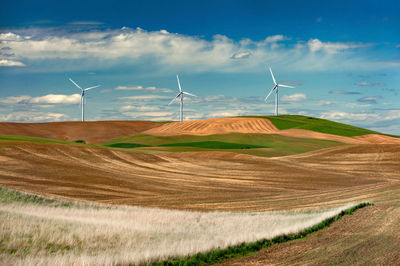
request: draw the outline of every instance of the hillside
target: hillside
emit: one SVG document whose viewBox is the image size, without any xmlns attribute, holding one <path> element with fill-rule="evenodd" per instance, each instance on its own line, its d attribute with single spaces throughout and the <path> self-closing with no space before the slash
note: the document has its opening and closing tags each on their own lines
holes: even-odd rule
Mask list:
<svg viewBox="0 0 400 266">
<path fill-rule="evenodd" d="M 399 226 L 398 196 L 400 191 L 399 163 L 400 139 L 328 121 L 311 118 L 289 116 L 278 122 L 260 117 L 252 118 L 228 118 L 182 122 L 160 123 L 130 121 L 43 123 L 38 124 L 0 123 L 0 171 L 0 186 L 54 198 L 120 205 L 128 205 L 197 211 L 227 211 L 245 213 L 250 211 L 289 210 L 310 212 L 368 200 L 376 205 L 355 215 L 333 226 L 302 239 L 285 243 L 276 248 L 270 247 L 256 253 L 252 256 L 225 262 L 230 265 L 269 264 L 355 264 L 360 261 L 367 263 L 372 256 L 380 260 L 375 263 L 389 265 L 398 261 L 399 236 L 396 231 Z M 20 228 L 11 225 L 21 222 L 22 206 L 6 209 L 14 214 L 16 222 L 7 219 L 9 228 Z M 3 251 L 9 256 L 27 250 L 23 245 L 16 245 L 18 249 L 11 248 Z M 27 242 L 27 248 L 36 248 L 37 244 L 30 244 L 25 235 L 7 239 Z M 41 248 L 53 254 L 55 241 L 43 244 Z M 31 223 L 31 213 L 23 220 Z M 83 139 L 89 144 L 74 142 Z M 163 135 L 173 130 L 174 135 Z M 153 221 L 164 223 L 163 219 Z M 61 229 L 57 221 L 54 225 Z M 121 240 L 113 236 L 113 241 Z M 68 205 L 64 210 L 70 212 Z M 70 215 L 61 214 L 69 219 Z"/>
<path fill-rule="evenodd" d="M 14 135 L 44 138 L 66 141 L 70 141 L 83 140 L 87 143 L 97 143 L 106 141 L 115 138 L 123 136 L 133 135 L 160 125 L 159 123 L 156 123 L 144 121 L 98 121 L 94 122 L 61 122 L 39 123 L 22 123 L 0 122 L 0 135 Z"/>
<path fill-rule="evenodd" d="M 349 125 L 328 120 L 319 118 L 306 116 L 296 115 L 282 115 L 278 116 L 257 116 L 270 120 L 279 130 L 296 129 L 300 129 L 342 136 L 349 136 L 347 137 L 359 136 L 369 134 L 380 134 L 379 132 L 373 131 L 366 129 Z"/>
<path fill-rule="evenodd" d="M 259 117 L 250 118 L 236 117 L 238 118 L 230 117 L 225 118 L 220 118 L 199 120 L 178 122 L 173 122 L 164 124 L 159 127 L 144 131 L 143 134 L 146 134 L 160 136 L 189 135 L 206 135 L 223 134 L 236 133 L 251 134 L 249 133 L 258 134 L 266 134 L 275 133 L 277 129 L 268 119 L 258 118 Z"/>
<path fill-rule="evenodd" d="M 400 138 L 384 135 L 368 130 L 334 122 L 327 120 L 309 117 L 284 115 L 277 117 L 272 116 L 264 117 L 234 117 L 177 122 L 158 123 L 145 121 L 112 121 L 78 122 L 28 123 L 8 123 L 0 122 L 0 140 L 18 140 L 44 142 L 52 140 L 71 142 L 80 141 L 85 143 L 115 145 L 122 148 L 132 148 L 163 145 L 167 147 L 177 146 L 186 147 L 179 142 L 204 142 L 209 149 L 209 141 L 239 144 L 243 144 L 245 150 L 250 144 L 262 146 L 257 148 L 273 148 L 274 143 L 284 143 L 296 146 L 300 143 L 308 143 L 312 140 L 327 141 L 328 145 L 323 144 L 320 148 L 332 146 L 328 142 L 352 144 L 385 143 L 400 143 Z M 197 144 L 189 144 L 188 147 L 203 148 Z M 158 141 L 163 137 L 169 137 L 170 142 L 166 141 Z M 235 145 L 223 144 L 224 148 Z M 283 156 L 291 153 L 278 153 Z M 142 135 L 151 136 L 145 139 Z M 239 150 L 243 147 L 236 145 Z M 117 144 L 120 143 L 131 143 L 129 144 Z M 33 138 L 43 138 L 42 140 Z M 308 152 L 310 149 L 303 150 Z"/>
<path fill-rule="evenodd" d="M 398 173 L 399 169 L 398 156 L 400 145 L 349 145 L 329 148 L 291 156 L 266 158 L 221 151 L 158 153 L 149 154 L 104 148 L 92 147 L 88 145 L 69 145 L 41 143 L 0 141 L 0 186 L 4 186 L 50 196 L 108 203 L 187 209 L 263 210 L 274 209 L 306 208 L 310 206 L 333 206 L 351 201 L 379 199 L 384 191 L 400 184 Z"/>
</svg>

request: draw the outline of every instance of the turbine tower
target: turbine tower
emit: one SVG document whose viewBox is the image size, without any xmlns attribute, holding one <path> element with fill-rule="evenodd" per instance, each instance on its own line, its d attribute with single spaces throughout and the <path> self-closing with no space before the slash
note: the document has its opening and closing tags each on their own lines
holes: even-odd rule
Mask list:
<svg viewBox="0 0 400 266">
<path fill-rule="evenodd" d="M 265 99 L 266 103 L 268 98 L 269 97 L 274 90 L 275 90 L 275 115 L 278 116 L 278 104 L 279 98 L 278 100 L 279 87 L 281 87 L 294 88 L 294 87 L 286 85 L 280 84 L 277 83 L 275 79 L 271 68 L 269 68 L 274 84 L 274 86 L 266 97 Z"/>
<path fill-rule="evenodd" d="M 180 98 L 180 122 L 184 121 L 183 120 L 183 101 L 184 95 L 194 96 L 196 97 L 198 96 L 189 93 L 182 90 L 179 79 L 178 75 L 176 75 L 177 79 L 178 86 L 179 88 L 179 92 L 176 96 L 176 97 L 172 99 L 172 100 L 168 105 L 172 104 L 177 98 Z"/>
<path fill-rule="evenodd" d="M 99 87 L 101 85 L 95 85 L 97 86 L 90 87 L 83 89 L 75 82 L 70 78 L 69 79 L 75 86 L 81 90 L 81 99 L 80 103 L 81 107 L 81 119 L 83 123 L 85 117 L 84 114 L 84 110 L 85 96 L 85 92 L 91 89 Z"/>
</svg>

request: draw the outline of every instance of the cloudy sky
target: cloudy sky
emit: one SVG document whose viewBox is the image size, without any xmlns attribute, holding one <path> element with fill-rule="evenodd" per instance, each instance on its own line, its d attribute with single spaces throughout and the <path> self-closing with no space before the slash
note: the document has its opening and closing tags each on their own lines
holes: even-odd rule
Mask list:
<svg viewBox="0 0 400 266">
<path fill-rule="evenodd" d="M 1 2 L 0 15 L 0 121 L 34 122 L 80 120 L 79 91 L 67 78 L 71 78 L 83 87 L 102 85 L 87 93 L 86 114 L 88 120 L 178 120 L 178 103 L 167 105 L 178 92 L 175 74 L 179 74 L 183 89 L 199 96 L 185 99 L 185 120 L 242 115 L 273 115 L 274 103 L 272 97 L 267 103 L 263 100 L 273 85 L 267 68 L 271 66 L 278 81 L 296 87 L 280 89 L 280 113 L 309 115 L 352 124 L 387 133 L 400 134 L 400 5 L 398 1 L 335 1 L 331 3 L 324 1 L 135 1 L 31 1 L 7 0 Z"/>
</svg>

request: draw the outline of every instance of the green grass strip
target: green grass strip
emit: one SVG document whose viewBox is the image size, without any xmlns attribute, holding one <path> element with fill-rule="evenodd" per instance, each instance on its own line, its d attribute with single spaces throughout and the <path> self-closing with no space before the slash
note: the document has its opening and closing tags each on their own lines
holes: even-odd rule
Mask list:
<svg viewBox="0 0 400 266">
<path fill-rule="evenodd" d="M 70 144 L 71 142 L 64 141 L 60 140 L 56 140 L 44 138 L 34 137 L 27 136 L 11 135 L 0 135 L 0 141 L 19 141 L 30 142 L 43 143 L 62 144 Z"/>
<path fill-rule="evenodd" d="M 256 145 L 252 144 L 232 143 L 217 141 L 198 141 L 194 142 L 174 143 L 172 143 L 159 145 L 159 146 L 168 147 L 194 147 L 198 148 L 215 149 L 243 149 L 262 148 L 266 148 L 266 146 Z"/>
<path fill-rule="evenodd" d="M 241 257 L 248 255 L 269 246 L 294 240 L 303 238 L 313 233 L 331 225 L 334 222 L 338 220 L 342 217 L 353 213 L 357 210 L 367 206 L 372 206 L 373 204 L 368 202 L 364 202 L 350 208 L 342 211 L 338 214 L 300 232 L 296 234 L 277 236 L 271 240 L 267 239 L 263 239 L 255 242 L 248 243 L 244 243 L 222 249 L 213 250 L 205 253 L 199 253 L 187 258 L 174 258 L 166 261 L 153 263 L 152 265 L 174 266 L 177 265 L 183 266 L 194 265 L 202 265 L 220 262 L 225 259 Z"/>
<path fill-rule="evenodd" d="M 51 199 L 45 198 L 44 197 L 15 190 L 6 188 L 0 186 L 0 203 L 6 204 L 15 203 L 20 203 L 27 204 L 27 203 L 40 205 L 44 205 L 56 207 L 74 207 L 79 205 L 77 205 L 72 202 L 55 199 Z"/>
<path fill-rule="evenodd" d="M 140 144 L 136 143 L 128 143 L 122 142 L 120 143 L 115 143 L 107 145 L 106 145 L 107 147 L 120 148 L 133 148 L 144 147 L 148 147 L 149 145 Z"/>
</svg>

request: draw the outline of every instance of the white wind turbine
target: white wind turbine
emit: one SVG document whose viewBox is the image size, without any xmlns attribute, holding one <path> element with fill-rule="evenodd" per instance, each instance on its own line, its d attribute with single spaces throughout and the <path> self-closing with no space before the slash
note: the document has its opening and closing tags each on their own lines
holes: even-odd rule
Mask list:
<svg viewBox="0 0 400 266">
<path fill-rule="evenodd" d="M 77 87 L 81 90 L 81 99 L 80 103 L 81 107 L 81 115 L 82 123 L 84 120 L 84 110 L 85 96 L 85 92 L 91 89 L 99 87 L 101 85 L 95 85 L 97 86 L 90 87 L 83 89 L 75 82 L 70 78 L 68 79 Z"/>
<path fill-rule="evenodd" d="M 274 84 L 274 86 L 266 97 L 265 100 L 265 102 L 274 90 L 275 90 L 275 115 L 278 116 L 278 99 L 279 87 L 281 87 L 294 88 L 294 87 L 286 85 L 280 84 L 277 83 L 275 79 L 271 68 L 269 68 Z"/>
<path fill-rule="evenodd" d="M 176 97 L 172 99 L 172 100 L 168 105 L 172 104 L 176 99 L 180 97 L 180 122 L 184 121 L 183 120 L 183 101 L 184 95 L 194 96 L 196 97 L 198 96 L 189 93 L 182 90 L 179 79 L 178 75 L 176 75 L 179 89 L 179 92 Z"/>
</svg>

